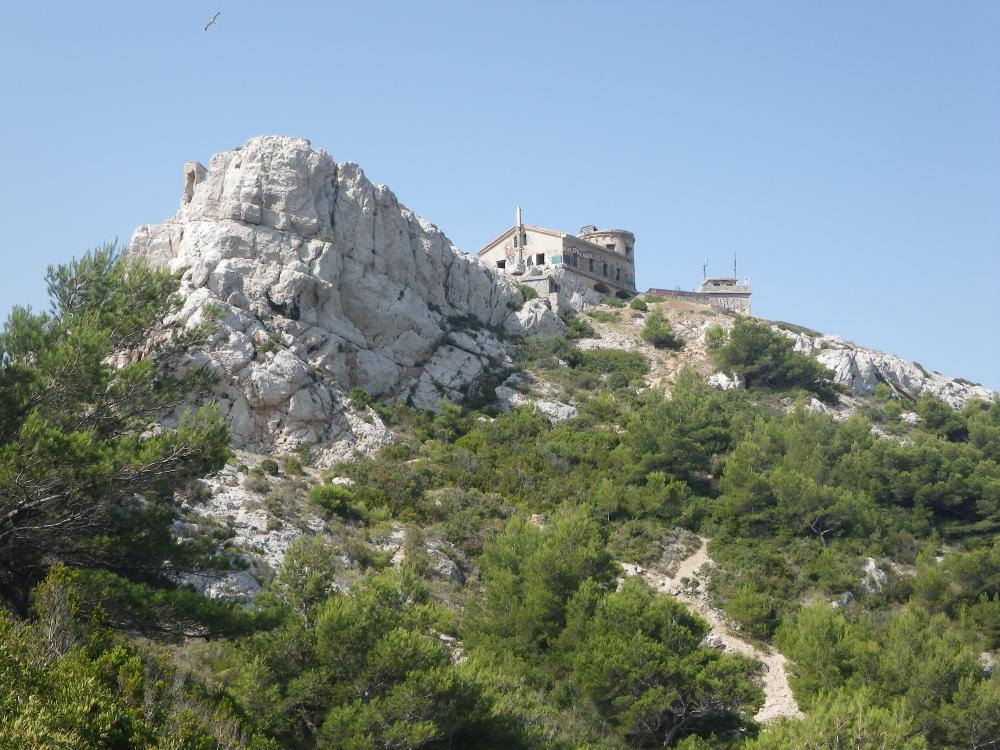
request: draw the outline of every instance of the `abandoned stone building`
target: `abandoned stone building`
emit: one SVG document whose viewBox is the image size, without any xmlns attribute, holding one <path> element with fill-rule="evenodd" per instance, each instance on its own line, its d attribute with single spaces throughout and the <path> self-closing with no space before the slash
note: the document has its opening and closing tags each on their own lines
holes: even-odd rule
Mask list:
<svg viewBox="0 0 1000 750">
<path fill-rule="evenodd" d="M 600 229 L 592 225 L 584 226 L 576 235 L 522 223 L 520 209 L 517 209 L 515 224 L 478 251 L 477 255 L 485 264 L 499 272 L 515 277 L 518 282 L 534 289 L 544 298 L 556 298 L 560 307 L 565 307 L 573 296 L 596 300 L 610 295 L 626 301 L 636 294 L 635 281 L 634 234 L 624 229 Z"/>
</svg>

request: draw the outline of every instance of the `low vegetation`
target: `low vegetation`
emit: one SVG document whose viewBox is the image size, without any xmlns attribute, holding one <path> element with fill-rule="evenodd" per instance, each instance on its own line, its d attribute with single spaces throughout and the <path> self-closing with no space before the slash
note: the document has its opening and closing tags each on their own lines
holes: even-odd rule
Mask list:
<svg viewBox="0 0 1000 750">
<path fill-rule="evenodd" d="M 641 334 L 642 339 L 657 348 L 661 349 L 680 350 L 683 346 L 682 340 L 675 335 L 671 325 L 661 311 L 657 310 L 648 314 Z"/>
</svg>

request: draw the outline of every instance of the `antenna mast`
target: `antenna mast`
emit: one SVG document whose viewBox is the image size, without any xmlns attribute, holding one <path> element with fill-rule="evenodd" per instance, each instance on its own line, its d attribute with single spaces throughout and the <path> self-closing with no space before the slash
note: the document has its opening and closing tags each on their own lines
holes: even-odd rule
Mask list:
<svg viewBox="0 0 1000 750">
<path fill-rule="evenodd" d="M 707 275 L 708 261 L 707 256 L 704 260 L 703 265 L 703 280 L 707 279 Z"/>
<path fill-rule="evenodd" d="M 522 223 L 522 215 L 520 206 L 516 206 L 515 215 L 516 223 L 516 227 L 514 243 L 517 250 L 517 262 L 516 267 L 523 270 L 524 256 L 523 248 L 525 241 L 525 234 Z"/>
</svg>

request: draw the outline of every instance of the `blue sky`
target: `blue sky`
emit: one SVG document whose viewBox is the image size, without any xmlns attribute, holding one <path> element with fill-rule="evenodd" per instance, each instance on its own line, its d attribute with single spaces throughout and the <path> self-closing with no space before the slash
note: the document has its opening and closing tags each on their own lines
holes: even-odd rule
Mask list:
<svg viewBox="0 0 1000 750">
<path fill-rule="evenodd" d="M 926 367 L 1000 387 L 1000 2 L 775 2 L 542 2 L 265 2 L 254 0 L 11 3 L 0 29 L 0 164 L 0 202 L 6 213 L 1 241 L 0 315 L 16 304 L 45 305 L 43 270 L 110 238 L 126 241 L 137 224 L 162 221 L 175 210 L 181 191 L 181 164 L 238 145 L 252 135 L 279 133 L 305 137 L 340 160 L 358 161 L 373 180 L 390 185 L 403 202 L 441 227 L 462 248 L 473 251 L 509 224 L 519 203 L 528 222 L 571 231 L 587 223 L 635 231 L 639 287 L 691 288 L 698 283 L 704 256 L 715 273 L 729 268 L 734 253 L 754 284 L 754 311 L 761 316 L 796 322 L 919 361 Z M 222 13 L 215 29 L 201 30 L 216 10 Z"/>
</svg>

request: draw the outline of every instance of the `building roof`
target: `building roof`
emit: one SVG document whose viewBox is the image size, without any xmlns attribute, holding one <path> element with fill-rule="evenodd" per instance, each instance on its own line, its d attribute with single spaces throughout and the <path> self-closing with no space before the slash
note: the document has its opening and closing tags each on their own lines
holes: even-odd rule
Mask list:
<svg viewBox="0 0 1000 750">
<path fill-rule="evenodd" d="M 749 285 L 741 285 L 738 278 L 732 277 L 708 277 L 699 285 L 696 291 L 703 293 L 721 292 L 728 293 L 744 293 L 748 294 L 752 291 Z"/>
</svg>

